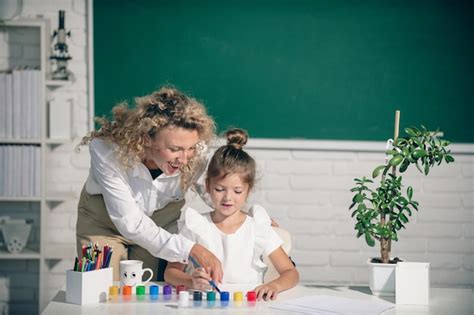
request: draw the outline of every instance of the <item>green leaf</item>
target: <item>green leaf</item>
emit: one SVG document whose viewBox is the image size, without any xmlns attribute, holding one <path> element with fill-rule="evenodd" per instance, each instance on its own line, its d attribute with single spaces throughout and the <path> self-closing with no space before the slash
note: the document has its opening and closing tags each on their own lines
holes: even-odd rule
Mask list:
<svg viewBox="0 0 474 315">
<path fill-rule="evenodd" d="M 396 142 L 395 141 L 394 145 L 399 146 L 401 146 L 407 143 L 407 140 L 405 138 L 399 137 L 401 138 L 398 138 Z"/>
<path fill-rule="evenodd" d="M 405 132 L 409 135 L 413 137 L 417 136 L 416 135 L 416 131 L 415 133 L 414 128 L 405 128 Z"/>
<path fill-rule="evenodd" d="M 410 208 L 406 207 L 405 210 L 409 215 L 410 217 L 412 214 L 412 210 L 411 212 Z"/>
<path fill-rule="evenodd" d="M 398 155 L 394 156 L 394 157 L 390 159 L 389 164 L 392 166 L 396 166 L 400 164 L 403 160 L 404 157 L 401 155 Z"/>
<path fill-rule="evenodd" d="M 454 157 L 453 157 L 450 155 L 445 155 L 445 161 L 448 163 L 453 162 L 455 161 Z"/>
<path fill-rule="evenodd" d="M 423 146 L 421 142 L 418 138 L 413 138 L 413 140 L 416 144 L 418 147 L 422 147 Z"/>
<path fill-rule="evenodd" d="M 398 151 L 393 149 L 389 150 L 388 149 L 385 153 L 390 155 L 394 155 L 398 153 Z"/>
<path fill-rule="evenodd" d="M 409 199 L 409 201 L 411 201 L 413 194 L 413 189 L 410 185 L 407 189 L 407 195 Z"/>
<path fill-rule="evenodd" d="M 409 221 L 407 217 L 402 213 L 400 214 L 400 218 L 403 223 L 407 223 Z"/>
<path fill-rule="evenodd" d="M 415 150 L 412 154 L 413 157 L 417 159 L 422 157 L 426 155 L 428 153 L 424 150 L 422 149 L 419 149 Z"/>
<path fill-rule="evenodd" d="M 365 238 L 366 242 L 370 247 L 374 247 L 375 245 L 375 241 L 372 237 L 368 232 L 365 232 Z"/>
<path fill-rule="evenodd" d="M 430 165 L 428 163 L 424 165 L 424 174 L 427 175 L 428 175 L 430 169 Z"/>
<path fill-rule="evenodd" d="M 409 203 L 408 202 L 404 197 L 399 197 L 397 201 L 402 205 L 405 206 Z"/>
<path fill-rule="evenodd" d="M 356 194 L 353 198 L 353 202 L 355 203 L 359 203 L 363 201 L 363 196 L 360 194 Z"/>
<path fill-rule="evenodd" d="M 401 173 L 405 172 L 408 167 L 410 163 L 409 159 L 405 159 L 402 163 L 400 167 L 399 166 L 399 170 Z"/>
<path fill-rule="evenodd" d="M 373 172 L 372 174 L 372 178 L 376 178 L 380 173 L 381 170 L 385 168 L 385 165 L 381 165 L 377 167 L 376 167 Z"/>
</svg>

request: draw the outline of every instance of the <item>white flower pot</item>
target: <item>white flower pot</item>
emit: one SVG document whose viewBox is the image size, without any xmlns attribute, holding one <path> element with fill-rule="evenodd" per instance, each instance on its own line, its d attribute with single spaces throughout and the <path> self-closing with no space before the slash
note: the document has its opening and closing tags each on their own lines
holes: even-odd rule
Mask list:
<svg viewBox="0 0 474 315">
<path fill-rule="evenodd" d="M 369 270 L 369 286 L 371 291 L 373 295 L 382 296 L 395 296 L 395 271 L 397 264 L 372 263 L 370 259 L 368 260 Z"/>
<path fill-rule="evenodd" d="M 24 249 L 27 244 L 28 240 L 31 230 L 32 226 L 22 220 L 11 220 L 2 226 L 3 237 L 7 246 L 7 248 L 10 253 L 20 253 Z"/>
</svg>

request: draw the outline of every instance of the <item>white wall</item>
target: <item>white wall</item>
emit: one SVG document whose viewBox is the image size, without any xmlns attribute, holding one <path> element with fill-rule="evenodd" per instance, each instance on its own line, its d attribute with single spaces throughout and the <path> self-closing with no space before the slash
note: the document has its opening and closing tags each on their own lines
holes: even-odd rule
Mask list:
<svg viewBox="0 0 474 315">
<path fill-rule="evenodd" d="M 320 148 L 316 145 L 293 147 L 289 149 L 261 148 L 258 143 L 248 150 L 257 159 L 262 177 L 252 198 L 265 206 L 280 225 L 290 231 L 293 237 L 293 258 L 297 264 L 303 283 L 328 284 L 368 285 L 368 276 L 365 262 L 369 256 L 377 255 L 377 250 L 368 248 L 363 239 L 355 239 L 354 223 L 348 210 L 352 196 L 349 190 L 353 185 L 353 178 L 370 175 L 373 168 L 383 162 L 383 144 L 373 143 L 375 152 L 347 150 L 348 145 L 337 142 L 328 142 L 335 149 Z M 431 276 L 432 286 L 473 286 L 474 268 L 473 244 L 474 236 L 474 154 L 455 154 L 456 163 L 433 170 L 428 178 L 414 171 L 407 174 L 407 183 L 415 186 L 415 197 L 420 203 L 420 210 L 407 226 L 407 230 L 399 233 L 400 242 L 392 244 L 393 254 L 411 261 L 430 261 L 432 270 Z M 44 278 L 49 298 L 53 297 L 65 281 L 64 271 L 72 266 L 74 256 L 76 209 L 79 194 L 88 172 L 89 160 L 87 149 L 78 154 L 73 150 L 80 137 L 86 133 L 88 120 L 87 33 L 86 2 L 79 0 L 30 0 L 25 2 L 21 17 L 34 17 L 38 14 L 50 19 L 52 28 L 57 28 L 57 10 L 66 9 L 66 28 L 71 30 L 72 36 L 68 41 L 71 55 L 70 69 L 76 76 L 75 83 L 56 92 L 56 97 L 63 99 L 72 99 L 74 103 L 74 134 L 76 138 L 72 143 L 58 147 L 50 153 L 47 163 L 48 171 L 46 192 L 70 192 L 71 197 L 48 213 L 48 224 L 46 237 L 49 249 L 57 249 L 64 252 L 68 259 L 51 262 Z M 357 147 L 358 143 L 351 141 L 350 146 Z M 0 56 L 0 62 L 5 62 L 5 56 Z"/>
<path fill-rule="evenodd" d="M 349 190 L 354 186 L 353 178 L 365 176 L 369 177 L 373 169 L 384 162 L 383 143 L 374 142 L 372 147 L 381 149 L 377 152 L 369 152 L 284 149 L 248 149 L 256 159 L 262 176 L 252 199 L 265 206 L 280 225 L 290 231 L 293 237 L 293 250 L 291 254 L 297 265 L 301 275 L 301 282 L 311 284 L 329 284 L 368 285 L 367 258 L 379 255 L 377 247 L 371 248 L 366 245 L 364 238 L 356 239 L 354 227 L 355 221 L 351 219 L 348 208 L 351 203 L 352 195 Z M 420 212 L 416 213 L 407 225 L 407 229 L 399 232 L 399 242 L 392 243 L 392 254 L 410 261 L 431 261 L 431 283 L 435 286 L 472 286 L 474 282 L 473 240 L 474 188 L 474 156 L 470 154 L 455 154 L 456 163 L 442 166 L 433 170 L 427 178 L 414 168 L 406 171 L 405 184 L 414 186 L 414 199 L 420 202 Z M 192 206 L 200 203 L 196 196 L 191 202 Z M 331 146 L 339 143 L 332 141 Z"/>
</svg>

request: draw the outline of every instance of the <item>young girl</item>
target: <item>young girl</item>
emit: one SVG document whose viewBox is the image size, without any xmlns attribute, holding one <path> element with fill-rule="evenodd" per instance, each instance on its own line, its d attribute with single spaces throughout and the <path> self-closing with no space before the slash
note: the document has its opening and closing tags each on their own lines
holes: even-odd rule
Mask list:
<svg viewBox="0 0 474 315">
<path fill-rule="evenodd" d="M 241 148 L 246 144 L 248 137 L 247 133 L 239 128 L 227 131 L 226 135 L 228 144 L 219 148 L 212 157 L 208 168 L 206 180 L 206 189 L 210 196 L 214 210 L 210 213 L 202 214 L 191 208 L 183 209 L 181 219 L 178 223 L 180 234 L 207 248 L 219 258 L 223 267 L 223 275 L 222 288 L 229 287 L 252 289 L 257 292 L 257 299 L 274 300 L 279 292 L 289 289 L 296 285 L 299 279 L 299 275 L 293 264 L 281 246 L 282 241 L 270 226 L 271 219 L 263 208 L 255 205 L 247 213 L 243 211 L 248 195 L 255 182 L 255 161 Z M 185 272 L 185 265 L 178 263 L 169 263 L 164 274 L 165 281 L 173 285 L 183 284 L 190 288 L 200 290 L 210 289 L 209 282 L 210 276 L 204 268 L 190 268 Z M 263 274 L 267 267 L 262 260 L 262 255 L 267 255 L 279 274 L 278 278 L 270 282 L 263 284 Z"/>
</svg>

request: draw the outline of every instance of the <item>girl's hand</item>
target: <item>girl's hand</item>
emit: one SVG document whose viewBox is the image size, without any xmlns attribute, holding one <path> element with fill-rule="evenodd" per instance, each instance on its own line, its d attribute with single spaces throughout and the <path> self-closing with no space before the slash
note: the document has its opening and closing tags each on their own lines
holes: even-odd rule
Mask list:
<svg viewBox="0 0 474 315">
<path fill-rule="evenodd" d="M 210 276 L 216 283 L 220 283 L 223 277 L 223 273 L 221 263 L 217 257 L 211 252 L 201 245 L 196 243 L 191 249 L 190 256 L 194 257 L 198 262 L 205 270 L 209 271 Z"/>
<path fill-rule="evenodd" d="M 204 268 L 196 268 L 198 269 L 194 269 L 193 273 L 191 274 L 192 280 L 192 285 L 194 289 L 203 291 L 206 290 L 210 290 L 211 288 L 209 281 L 211 279 L 210 275 L 206 272 Z"/>
<path fill-rule="evenodd" d="M 262 299 L 266 301 L 271 300 L 275 300 L 278 294 L 278 291 L 276 287 L 271 284 L 266 284 L 259 286 L 254 289 L 257 295 L 257 300 L 262 300 Z"/>
</svg>

